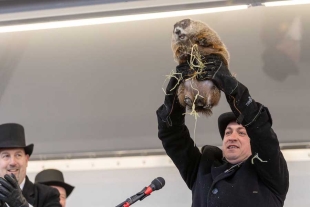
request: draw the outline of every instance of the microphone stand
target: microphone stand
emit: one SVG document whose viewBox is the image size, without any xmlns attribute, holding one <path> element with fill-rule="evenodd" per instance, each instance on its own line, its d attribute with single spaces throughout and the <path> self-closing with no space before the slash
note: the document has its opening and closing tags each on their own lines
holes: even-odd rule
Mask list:
<svg viewBox="0 0 310 207">
<path fill-rule="evenodd" d="M 146 197 L 150 195 L 149 194 L 147 195 L 146 196 L 145 192 L 147 188 L 147 187 L 144 188 L 139 192 L 133 196 L 132 196 L 129 198 L 125 200 L 125 201 L 115 207 L 128 207 L 139 200 L 141 201 L 142 200 Z"/>
</svg>

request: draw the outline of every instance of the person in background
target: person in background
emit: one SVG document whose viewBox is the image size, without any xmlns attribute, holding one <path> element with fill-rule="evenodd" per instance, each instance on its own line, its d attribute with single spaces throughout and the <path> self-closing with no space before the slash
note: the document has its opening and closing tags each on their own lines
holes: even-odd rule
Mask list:
<svg viewBox="0 0 310 207">
<path fill-rule="evenodd" d="M 60 203 L 62 207 L 65 207 L 66 205 L 66 200 L 72 192 L 74 188 L 74 187 L 69 184 L 65 183 L 63 174 L 61 171 L 54 169 L 47 169 L 38 173 L 35 178 L 35 183 L 39 183 L 42 184 L 52 187 L 58 190 L 60 195 Z"/>
<path fill-rule="evenodd" d="M 28 178 L 26 174 L 29 159 L 33 151 L 34 145 L 32 144 L 26 146 L 24 128 L 22 125 L 15 123 L 8 123 L 0 125 L 0 207 L 61 207 L 59 200 L 59 194 L 57 190 L 42 184 L 33 184 Z"/>
</svg>

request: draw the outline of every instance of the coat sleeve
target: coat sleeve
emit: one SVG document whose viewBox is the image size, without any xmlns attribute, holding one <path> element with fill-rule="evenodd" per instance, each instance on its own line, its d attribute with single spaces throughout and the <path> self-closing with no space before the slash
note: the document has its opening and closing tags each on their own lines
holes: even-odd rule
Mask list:
<svg viewBox="0 0 310 207">
<path fill-rule="evenodd" d="M 169 127 L 158 118 L 158 136 L 162 143 L 165 150 L 167 154 L 172 160 L 178 169 L 182 177 L 186 183 L 190 190 L 192 188 L 196 179 L 199 163 L 201 158 L 201 154 L 199 150 L 191 138 L 187 127 L 183 124 L 178 124 L 170 126 Z"/>
<path fill-rule="evenodd" d="M 59 193 L 57 189 L 50 187 L 49 191 L 46 198 L 46 202 L 44 203 L 43 207 L 61 207 L 59 195 Z"/>
<path fill-rule="evenodd" d="M 289 184 L 289 175 L 287 165 L 282 153 L 281 153 L 278 140 L 276 135 L 272 128 L 272 120 L 268 108 L 264 107 L 258 119 L 250 126 L 246 128 L 249 136 L 251 140 L 251 144 L 252 154 L 251 161 L 255 168 L 261 180 L 273 191 L 277 194 L 281 196 L 285 196 L 288 190 Z"/>
<path fill-rule="evenodd" d="M 276 135 L 271 127 L 272 125 L 272 120 L 268 109 L 258 102 L 257 102 L 251 97 L 247 88 L 242 83 L 238 82 L 238 84 L 230 94 L 226 94 L 227 100 L 233 112 L 237 118 L 237 123 L 244 125 L 251 140 L 252 155 L 251 160 L 259 177 L 275 194 L 285 196 L 288 190 L 289 181 L 287 164 L 280 150 L 279 143 Z"/>
</svg>

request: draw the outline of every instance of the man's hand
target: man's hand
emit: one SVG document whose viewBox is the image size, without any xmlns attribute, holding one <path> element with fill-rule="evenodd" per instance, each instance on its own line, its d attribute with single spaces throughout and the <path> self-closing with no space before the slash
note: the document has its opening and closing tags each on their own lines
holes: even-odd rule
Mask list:
<svg viewBox="0 0 310 207">
<path fill-rule="evenodd" d="M 11 174 L 11 176 L 6 174 L 5 176 L 4 174 L 4 178 L 0 177 L 0 200 L 7 203 L 10 207 L 29 207 L 29 205 L 28 203 L 22 194 L 22 190 L 21 190 L 17 180 L 14 174 Z"/>
<path fill-rule="evenodd" d="M 166 93 L 164 103 L 156 112 L 159 119 L 159 121 L 164 122 L 169 127 L 173 125 L 179 125 L 184 123 L 184 117 L 185 109 L 178 101 L 177 92 L 179 84 L 182 82 L 187 75 L 186 74 L 189 68 L 189 65 L 187 63 L 177 66 L 177 73 L 173 74 L 173 75 L 170 79 L 168 84 L 166 88 Z"/>
<path fill-rule="evenodd" d="M 237 123 L 241 124 L 246 127 L 251 125 L 258 118 L 262 111 L 264 107 L 263 105 L 259 103 L 254 101 L 250 95 L 248 89 L 244 85 L 237 81 L 235 77 L 233 77 L 226 65 L 224 63 L 220 55 L 210 54 L 212 55 L 205 56 L 204 62 L 206 67 L 203 70 L 201 75 L 196 78 L 199 80 L 212 80 L 219 89 L 225 93 L 228 102 L 233 112 L 237 118 Z"/>
<path fill-rule="evenodd" d="M 196 77 L 198 81 L 208 80 L 212 80 L 217 87 L 227 95 L 230 95 L 235 89 L 238 85 L 238 81 L 232 75 L 228 68 L 225 64 L 222 57 L 220 55 L 212 54 L 211 55 L 205 56 L 203 61 L 206 67 L 202 69 L 202 70 Z"/>
<path fill-rule="evenodd" d="M 238 85 L 238 81 L 233 77 L 228 68 L 225 64 L 221 55 L 213 54 L 209 54 L 211 55 L 204 56 L 202 60 L 205 66 L 203 69 L 197 68 L 193 68 L 193 70 L 189 70 L 189 64 L 186 68 L 185 66 L 181 67 L 177 66 L 177 71 L 178 73 L 182 73 L 183 77 L 187 78 L 192 76 L 195 74 L 197 80 L 200 81 L 208 80 L 212 80 L 217 87 L 227 95 L 230 95 L 235 89 Z M 182 64 L 185 65 L 186 63 Z"/>
</svg>

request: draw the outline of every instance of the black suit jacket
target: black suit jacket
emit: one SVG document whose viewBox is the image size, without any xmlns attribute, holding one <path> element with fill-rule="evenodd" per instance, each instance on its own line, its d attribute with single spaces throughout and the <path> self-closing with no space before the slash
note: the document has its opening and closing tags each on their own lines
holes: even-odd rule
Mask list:
<svg viewBox="0 0 310 207">
<path fill-rule="evenodd" d="M 41 184 L 34 184 L 30 181 L 29 180 L 27 176 L 26 175 L 26 179 L 24 187 L 22 192 L 24 196 L 28 202 L 30 204 L 34 207 L 61 207 L 60 203 L 59 202 L 59 193 L 57 189 Z"/>
</svg>

